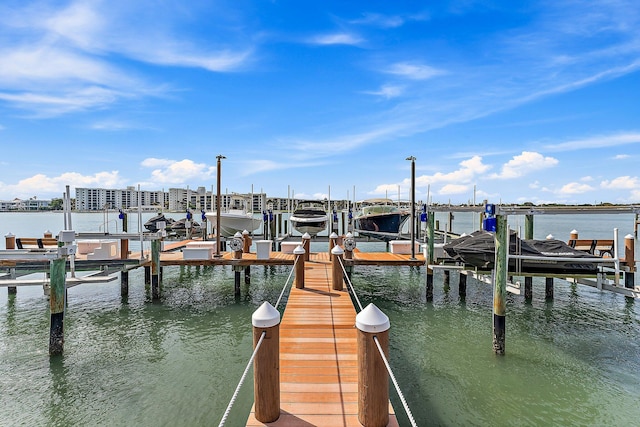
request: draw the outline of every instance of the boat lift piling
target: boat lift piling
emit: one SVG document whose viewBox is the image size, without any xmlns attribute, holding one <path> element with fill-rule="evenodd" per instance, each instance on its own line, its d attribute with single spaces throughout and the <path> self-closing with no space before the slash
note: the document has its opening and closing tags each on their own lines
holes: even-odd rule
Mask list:
<svg viewBox="0 0 640 427">
<path fill-rule="evenodd" d="M 505 355 L 506 309 L 506 287 L 508 271 L 508 267 L 507 258 L 509 246 L 509 233 L 506 215 L 496 215 L 496 223 L 495 246 L 496 256 L 494 274 L 493 311 L 493 347 L 494 353 L 501 355 Z"/>
</svg>

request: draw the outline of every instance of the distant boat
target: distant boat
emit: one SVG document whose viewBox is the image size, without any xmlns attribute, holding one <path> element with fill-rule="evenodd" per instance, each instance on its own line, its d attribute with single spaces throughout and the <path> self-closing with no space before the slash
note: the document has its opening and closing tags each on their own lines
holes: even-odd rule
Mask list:
<svg viewBox="0 0 640 427">
<path fill-rule="evenodd" d="M 390 240 L 397 239 L 400 234 L 402 227 L 410 216 L 410 209 L 403 209 L 394 204 L 388 199 L 370 199 L 362 202 L 362 207 L 360 212 L 354 219 L 354 226 L 358 234 L 383 240 Z"/>
<path fill-rule="evenodd" d="M 166 218 L 163 213 L 158 213 L 157 215 L 151 218 L 144 223 L 144 227 L 151 232 L 155 232 L 159 231 L 158 224 L 160 222 L 164 222 L 166 229 L 169 229 L 171 225 L 175 220 L 171 218 Z"/>
<path fill-rule="evenodd" d="M 228 237 L 234 236 L 237 232 L 241 233 L 246 230 L 251 234 L 261 226 L 261 219 L 255 218 L 250 209 L 247 209 L 247 197 L 239 195 L 232 195 L 229 208 L 226 211 L 222 211 L 220 215 L 220 232 L 221 236 Z M 214 211 L 205 213 L 206 218 L 215 228 L 218 214 Z"/>
<path fill-rule="evenodd" d="M 316 235 L 327 228 L 328 221 L 328 217 L 324 203 L 318 200 L 307 200 L 305 201 L 301 201 L 296 207 L 289 219 L 292 225 L 292 227 L 302 234 L 307 233 L 312 236 Z"/>
<path fill-rule="evenodd" d="M 549 272 L 568 274 L 573 273 L 593 273 L 597 271 L 597 264 L 586 261 L 580 261 L 581 258 L 595 258 L 594 255 L 573 248 L 561 241 L 553 239 L 542 240 L 524 239 L 519 239 L 514 231 L 510 234 L 509 254 L 527 255 L 527 259 L 509 258 L 509 271 L 516 272 L 542 273 Z M 484 270 L 490 270 L 494 268 L 495 260 L 495 234 L 480 230 L 448 242 L 443 248 L 453 259 Z"/>
</svg>

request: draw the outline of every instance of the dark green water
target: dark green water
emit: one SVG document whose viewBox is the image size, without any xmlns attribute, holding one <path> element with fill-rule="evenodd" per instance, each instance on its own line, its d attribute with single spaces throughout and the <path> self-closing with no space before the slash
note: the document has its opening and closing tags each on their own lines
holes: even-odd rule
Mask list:
<svg viewBox="0 0 640 427">
<path fill-rule="evenodd" d="M 48 357 L 49 306 L 40 286 L 18 288 L 18 296 L 10 296 L 0 287 L 0 426 L 81 426 L 92 425 L 181 426 L 217 426 L 252 352 L 250 315 L 265 299 L 274 304 L 290 271 L 286 268 L 253 267 L 251 285 L 242 285 L 242 297 L 235 299 L 233 270 L 228 268 L 177 268 L 165 268 L 163 299 L 153 303 L 140 271 L 131 274 L 129 298 L 121 299 L 119 281 L 69 288 L 66 314 L 64 356 L 53 358 Z M 492 293 L 489 286 L 469 279 L 466 300 L 459 299 L 456 274 L 446 290 L 439 275 L 435 276 L 434 302 L 426 303 L 424 268 L 359 267 L 352 278 L 363 305 L 373 302 L 391 318 L 391 364 L 418 425 L 467 426 L 588 426 L 595 425 L 622 426 L 637 425 L 640 415 L 640 301 L 628 302 L 624 297 L 556 280 L 554 301 L 544 301 L 544 279 L 534 282 L 534 301 L 526 304 L 522 296 L 508 295 L 506 356 L 495 356 L 492 350 Z M 226 426 L 243 426 L 253 401 L 252 378 L 248 377 Z M 409 425 L 394 390 L 390 397 L 402 425 Z"/>
</svg>

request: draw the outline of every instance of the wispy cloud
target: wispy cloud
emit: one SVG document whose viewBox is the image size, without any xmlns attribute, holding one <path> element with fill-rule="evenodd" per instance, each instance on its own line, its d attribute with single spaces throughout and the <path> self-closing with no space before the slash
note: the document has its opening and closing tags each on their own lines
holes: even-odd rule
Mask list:
<svg viewBox="0 0 640 427">
<path fill-rule="evenodd" d="M 141 166 L 148 168 L 152 168 L 151 175 L 149 182 L 156 186 L 159 184 L 183 184 L 194 180 L 202 182 L 207 182 L 213 180 L 216 174 L 216 167 L 201 163 L 197 163 L 189 159 L 178 160 L 151 158 L 147 158 L 141 162 Z"/>
<path fill-rule="evenodd" d="M 625 133 L 618 133 L 610 135 L 604 135 L 568 141 L 560 143 L 546 145 L 544 150 L 552 152 L 570 151 L 608 147 L 640 143 L 640 132 L 627 132 Z"/>
<path fill-rule="evenodd" d="M 375 91 L 367 91 L 361 92 L 365 94 L 383 97 L 387 99 L 395 98 L 402 95 L 404 93 L 405 87 L 396 85 L 383 85 L 379 90 Z"/>
<path fill-rule="evenodd" d="M 427 65 L 412 63 L 403 62 L 390 65 L 385 71 L 386 73 L 405 78 L 415 80 L 425 80 L 440 75 L 445 74 L 445 72 L 443 71 Z"/>
<path fill-rule="evenodd" d="M 60 197 L 68 184 L 71 188 L 82 187 L 117 188 L 125 187 L 126 179 L 120 175 L 118 171 L 104 171 L 89 175 L 85 175 L 75 172 L 66 172 L 56 176 L 50 176 L 43 174 L 37 174 L 26 178 L 19 181 L 15 184 L 6 184 L 0 183 L 0 199 L 17 198 L 27 198 L 37 194 L 39 198 L 47 198 Z"/>
<path fill-rule="evenodd" d="M 331 34 L 318 35 L 313 37 L 308 40 L 309 43 L 319 45 L 350 45 L 357 46 L 363 43 L 363 39 L 356 35 L 348 33 L 335 33 Z"/>
</svg>

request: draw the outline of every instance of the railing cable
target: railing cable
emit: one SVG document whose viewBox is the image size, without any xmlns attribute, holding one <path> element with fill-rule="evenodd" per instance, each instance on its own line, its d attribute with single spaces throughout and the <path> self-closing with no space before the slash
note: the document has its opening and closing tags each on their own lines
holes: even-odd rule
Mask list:
<svg viewBox="0 0 640 427">
<path fill-rule="evenodd" d="M 277 309 L 280 303 L 286 289 L 293 274 L 295 270 L 295 267 L 297 263 L 300 256 L 296 256 L 293 266 L 286 281 L 284 285 L 277 301 L 274 307 L 276 309 Z"/>
<path fill-rule="evenodd" d="M 219 424 L 219 427 L 223 427 L 229 414 L 231 409 L 237 398 L 240 389 L 252 364 L 256 354 L 260 347 L 266 335 L 266 331 L 263 331 L 250 358 L 248 363 L 239 382 L 223 416 Z"/>
<path fill-rule="evenodd" d="M 348 285 L 351 290 L 358 305 L 360 310 L 358 311 L 363 311 L 363 307 L 358 297 L 352 284 L 346 271 L 345 267 L 343 263 L 343 259 L 340 257 L 339 259 L 343 274 L 346 279 Z"/>
<path fill-rule="evenodd" d="M 410 422 L 413 427 L 417 427 L 417 425 L 409 407 L 401 391 L 393 373 L 391 369 L 390 365 L 378 340 L 377 336 L 374 336 L 373 339 L 377 347 L 387 369 L 389 375 L 394 385 L 408 417 Z"/>
</svg>

